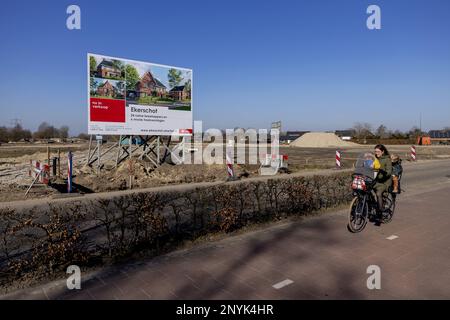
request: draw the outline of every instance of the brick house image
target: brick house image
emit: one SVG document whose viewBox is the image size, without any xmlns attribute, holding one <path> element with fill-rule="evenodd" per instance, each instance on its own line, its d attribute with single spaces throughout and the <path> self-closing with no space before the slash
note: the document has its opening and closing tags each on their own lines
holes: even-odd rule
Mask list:
<svg viewBox="0 0 450 320">
<path fill-rule="evenodd" d="M 108 80 L 101 85 L 99 86 L 97 90 L 97 94 L 101 96 L 107 96 L 114 97 L 117 92 L 117 88 L 112 85 Z"/>
<path fill-rule="evenodd" d="M 122 77 L 122 73 L 120 69 L 116 68 L 112 62 L 113 61 L 103 59 L 101 63 L 97 66 L 97 76 L 103 78 L 120 78 Z"/>
<path fill-rule="evenodd" d="M 137 82 L 136 87 L 136 96 L 138 97 L 155 96 L 161 97 L 165 96 L 166 92 L 166 88 L 164 84 L 162 83 L 149 72 L 146 72 L 140 81 Z"/>
<path fill-rule="evenodd" d="M 173 88 L 169 91 L 169 94 L 173 99 L 178 100 L 185 100 L 190 99 L 190 91 L 186 90 L 186 86 L 182 85 L 183 86 L 177 86 Z"/>
</svg>

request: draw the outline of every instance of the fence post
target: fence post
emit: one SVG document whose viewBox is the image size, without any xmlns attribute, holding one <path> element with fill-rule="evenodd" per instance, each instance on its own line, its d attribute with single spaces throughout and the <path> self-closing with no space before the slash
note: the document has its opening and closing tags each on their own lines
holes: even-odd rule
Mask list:
<svg viewBox="0 0 450 320">
<path fill-rule="evenodd" d="M 57 174 L 57 157 L 53 157 L 52 160 L 52 175 L 54 178 Z"/>
<path fill-rule="evenodd" d="M 60 149 L 58 149 L 58 165 L 57 163 L 58 167 L 58 176 L 60 179 L 61 175 L 61 171 L 60 168 L 61 170 L 60 162 L 60 158 L 61 160 L 60 155 Z"/>
</svg>

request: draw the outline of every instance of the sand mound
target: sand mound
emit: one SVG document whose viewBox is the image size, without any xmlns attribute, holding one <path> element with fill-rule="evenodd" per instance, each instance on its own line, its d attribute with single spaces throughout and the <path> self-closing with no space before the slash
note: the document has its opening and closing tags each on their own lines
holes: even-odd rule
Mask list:
<svg viewBox="0 0 450 320">
<path fill-rule="evenodd" d="M 357 146 L 357 144 L 352 142 L 344 141 L 337 136 L 333 133 L 321 132 L 311 132 L 305 134 L 294 141 L 289 145 L 295 147 L 315 148 L 338 147 L 348 147 Z"/>
</svg>

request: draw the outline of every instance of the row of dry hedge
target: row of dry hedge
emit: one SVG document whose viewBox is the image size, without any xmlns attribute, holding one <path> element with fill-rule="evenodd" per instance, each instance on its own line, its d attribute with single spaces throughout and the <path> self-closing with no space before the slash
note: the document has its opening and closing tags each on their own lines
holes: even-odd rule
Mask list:
<svg viewBox="0 0 450 320">
<path fill-rule="evenodd" d="M 296 177 L 217 185 L 180 191 L 140 192 L 113 197 L 94 200 L 80 200 L 58 205 L 52 204 L 21 211 L 10 209 L 0 209 L 0 283 L 3 285 L 26 274 L 46 274 L 61 270 L 72 264 L 84 266 L 101 261 L 120 258 L 137 252 L 146 251 L 146 254 L 157 254 L 186 239 L 194 239 L 205 234 L 215 232 L 230 232 L 249 224 L 278 219 L 292 215 L 302 215 L 348 202 L 350 196 L 349 175 L 344 173 L 326 176 Z"/>
</svg>

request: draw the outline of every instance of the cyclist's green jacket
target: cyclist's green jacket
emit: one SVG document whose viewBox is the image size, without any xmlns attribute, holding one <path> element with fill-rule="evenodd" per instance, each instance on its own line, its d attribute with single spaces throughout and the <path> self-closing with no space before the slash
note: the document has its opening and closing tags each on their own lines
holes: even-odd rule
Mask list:
<svg viewBox="0 0 450 320">
<path fill-rule="evenodd" d="M 390 156 L 386 155 L 383 155 L 378 159 L 380 163 L 380 167 L 379 172 L 376 178 L 376 181 L 389 187 L 392 183 L 392 164 Z"/>
</svg>

